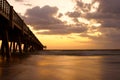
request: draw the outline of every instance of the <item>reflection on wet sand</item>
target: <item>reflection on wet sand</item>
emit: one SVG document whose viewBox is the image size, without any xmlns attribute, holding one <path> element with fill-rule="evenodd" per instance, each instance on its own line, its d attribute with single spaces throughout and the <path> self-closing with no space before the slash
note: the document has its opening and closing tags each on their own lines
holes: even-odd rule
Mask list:
<svg viewBox="0 0 120 80">
<path fill-rule="evenodd" d="M 36 80 L 120 80 L 120 75 L 119 77 L 120 71 L 120 56 L 116 55 L 118 56 L 50 56 L 36 55 L 33 55 L 22 58 L 14 58 L 8 61 L 1 58 L 0 59 L 0 80 Z"/>
</svg>

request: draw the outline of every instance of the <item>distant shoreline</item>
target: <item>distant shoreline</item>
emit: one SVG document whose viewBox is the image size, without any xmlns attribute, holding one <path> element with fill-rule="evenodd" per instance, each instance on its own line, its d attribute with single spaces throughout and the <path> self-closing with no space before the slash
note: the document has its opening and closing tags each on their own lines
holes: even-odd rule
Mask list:
<svg viewBox="0 0 120 80">
<path fill-rule="evenodd" d="M 17 53 L 12 53 L 11 56 L 12 56 L 16 57 L 14 56 L 19 57 L 17 56 L 21 57 L 25 57 L 31 55 L 48 55 L 63 56 L 110 56 L 114 55 L 112 56 L 116 55 L 120 55 L 120 49 L 78 49 L 64 50 L 59 50 L 56 49 L 52 50 L 45 50 L 33 52 L 25 52 L 21 53 L 15 52 Z M 1 57 L 1 53 L 0 55 Z"/>
<path fill-rule="evenodd" d="M 45 51 L 120 51 L 120 49 L 45 49 L 47 50 L 42 50 Z"/>
</svg>

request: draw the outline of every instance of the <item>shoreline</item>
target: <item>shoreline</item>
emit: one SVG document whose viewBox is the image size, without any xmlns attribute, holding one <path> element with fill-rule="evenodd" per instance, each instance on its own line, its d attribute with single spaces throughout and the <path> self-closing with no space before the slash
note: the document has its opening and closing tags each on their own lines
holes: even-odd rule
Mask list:
<svg viewBox="0 0 120 80">
<path fill-rule="evenodd" d="M 115 50 L 111 49 L 113 50 L 109 49 L 98 50 L 94 49 L 96 50 L 47 50 L 32 52 L 27 52 L 21 53 L 17 52 L 15 53 L 11 53 L 11 57 L 17 57 L 22 58 L 27 57 L 31 55 L 43 55 L 47 56 L 48 55 L 63 56 L 111 56 L 118 55 L 119 57 L 120 53 L 120 50 L 118 49 L 113 49 Z M 0 56 L 1 57 L 2 57 L 1 53 Z"/>
<path fill-rule="evenodd" d="M 45 51 L 120 51 L 120 49 L 45 49 L 47 50 L 42 50 Z"/>
</svg>

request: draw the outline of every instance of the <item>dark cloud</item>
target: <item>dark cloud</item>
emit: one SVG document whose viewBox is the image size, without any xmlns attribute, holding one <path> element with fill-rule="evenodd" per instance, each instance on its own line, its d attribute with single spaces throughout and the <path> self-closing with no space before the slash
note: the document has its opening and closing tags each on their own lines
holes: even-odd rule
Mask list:
<svg viewBox="0 0 120 80">
<path fill-rule="evenodd" d="M 120 41 L 120 37 L 117 36 L 120 36 L 120 30 L 115 29 L 111 28 L 107 29 L 109 28 L 100 28 L 100 30 L 99 31 L 103 34 L 98 36 L 100 37 L 93 36 L 85 33 L 84 33 L 79 36 L 86 37 L 88 37 L 99 42 L 99 41 L 110 42 L 116 42 Z"/>
<path fill-rule="evenodd" d="M 88 12 L 90 10 L 91 6 L 90 4 L 85 4 L 80 0 L 81 1 L 76 1 L 76 7 L 77 5 L 76 9 L 79 10 L 83 11 L 84 12 Z"/>
<path fill-rule="evenodd" d="M 114 28 L 120 29 L 120 20 L 107 19 L 104 20 L 100 23 L 102 24 L 101 27 Z"/>
<path fill-rule="evenodd" d="M 74 33 L 82 33 L 87 31 L 87 27 L 81 26 L 74 26 L 76 25 L 72 26 L 63 24 L 59 25 L 48 25 L 46 29 L 50 31 L 40 32 L 38 32 L 38 34 L 42 34 L 51 35 L 64 35 Z M 45 27 L 46 27 L 46 26 L 45 25 Z M 57 27 L 57 28 L 56 29 L 56 27 Z"/>
<path fill-rule="evenodd" d="M 85 18 L 90 19 L 94 19 L 103 25 L 100 26 L 103 27 L 107 27 L 107 29 L 111 28 L 115 28 L 120 29 L 120 23 L 119 25 L 120 21 L 120 3 L 119 5 L 120 1 L 120 0 L 100 0 L 100 5 L 97 12 L 93 13 L 87 13 L 85 17 Z"/>
<path fill-rule="evenodd" d="M 38 32 L 38 34 L 41 34 L 53 35 L 64 34 L 77 33 L 81 33 L 86 31 L 87 29 L 87 28 L 81 25 L 66 25 L 65 22 L 63 22 L 56 17 L 55 17 L 58 13 L 58 8 L 56 7 L 51 7 L 47 5 L 48 6 L 45 6 L 41 8 L 38 6 L 31 8 L 33 9 L 28 9 L 26 12 L 24 17 L 23 17 L 24 19 L 27 23 L 28 24 L 34 27 L 33 28 L 33 29 L 38 30 L 48 30 L 50 31 Z M 58 16 L 59 17 L 61 17 L 63 14 L 60 13 Z"/>
<path fill-rule="evenodd" d="M 62 13 L 59 13 L 58 18 L 60 18 L 64 15 Z"/>
<path fill-rule="evenodd" d="M 65 14 L 72 18 L 76 18 L 80 17 L 80 13 L 76 11 L 77 12 L 68 12 Z"/>
<path fill-rule="evenodd" d="M 106 13 L 100 12 L 96 12 L 94 13 L 90 13 L 86 14 L 85 18 L 86 17 L 88 19 L 94 19 L 98 20 L 102 19 L 100 20 L 107 19 L 111 19 L 115 20 L 116 18 L 116 20 L 119 19 L 120 19 L 119 15 L 120 17 L 120 14 L 116 14 Z"/>
<path fill-rule="evenodd" d="M 99 8 L 99 12 L 103 15 L 106 15 L 101 19 L 102 23 L 102 26 L 105 27 L 109 27 L 112 28 L 110 27 L 120 29 L 120 23 L 119 25 L 120 21 L 120 3 L 119 5 L 120 1 L 120 0 L 101 0 L 101 3 Z"/>
<path fill-rule="evenodd" d="M 77 16 L 80 17 L 82 17 L 87 19 L 88 20 L 94 20 L 102 25 L 100 26 L 102 27 L 96 28 L 97 31 L 95 32 L 99 32 L 98 31 L 102 33 L 102 34 L 97 36 L 91 35 L 88 33 L 91 32 L 93 32 L 91 31 L 95 29 L 90 30 L 92 29 L 88 28 L 89 31 L 90 32 L 82 33 L 81 32 L 80 36 L 85 37 L 87 37 L 93 40 L 95 40 L 93 41 L 99 44 L 104 44 L 102 45 L 109 48 L 113 48 L 114 45 L 114 48 L 118 48 L 120 47 L 119 43 L 120 39 L 119 35 L 120 37 L 120 3 L 119 5 L 120 1 L 120 0 L 95 0 L 90 4 L 85 4 L 80 1 L 82 0 L 75 0 L 76 2 L 76 8 L 74 12 L 71 13 L 77 12 L 80 13 L 80 16 Z M 101 2 L 100 3 L 100 5 L 97 11 L 98 12 L 94 12 L 92 13 L 88 11 L 92 8 L 89 6 L 91 6 L 97 1 Z M 76 21 L 77 23 L 77 18 L 78 17 L 76 17 L 72 15 L 72 17 L 70 16 L 68 17 L 74 18 L 73 19 L 75 23 Z M 86 15 L 82 15 L 81 12 L 84 12 L 85 14 Z"/>
<path fill-rule="evenodd" d="M 75 7 L 76 10 L 79 11 L 80 13 L 81 11 L 85 13 L 88 13 L 91 10 L 91 8 L 93 8 L 92 6 L 97 2 L 101 0 L 92 0 L 92 2 L 91 3 L 83 3 L 83 0 L 74 0 L 76 2 L 76 6 Z M 94 8 L 95 8 L 95 7 Z"/>
<path fill-rule="evenodd" d="M 120 14 L 118 14 L 120 9 L 118 4 L 120 1 L 116 0 L 101 0 L 100 3 L 101 1 L 99 8 L 97 12 L 91 13 L 89 11 L 91 5 L 95 3 L 95 1 L 94 0 L 92 4 L 84 4 L 79 1 L 76 1 L 76 7 L 74 11 L 72 12 L 67 12 L 65 15 L 69 16 L 76 24 L 74 25 L 66 25 L 66 23 L 58 19 L 59 18 L 63 16 L 65 14 L 58 13 L 58 8 L 56 7 L 45 6 L 40 8 L 39 6 L 33 7 L 32 9 L 28 9 L 25 14 L 24 20 L 25 18 L 25 20 L 28 24 L 33 26 L 33 29 L 38 30 L 47 30 L 49 31 L 39 32 L 38 33 L 38 34 L 53 35 L 64 35 L 74 33 L 82 34 L 79 36 L 86 37 L 87 37 L 91 39 L 95 42 L 99 44 L 104 44 L 109 47 L 109 43 L 110 44 L 113 46 L 118 46 L 118 42 L 120 41 L 120 24 L 119 26 L 120 20 Z M 83 24 L 79 22 L 78 18 L 81 18 L 79 17 L 85 18 L 89 20 L 97 20 L 95 21 L 101 23 L 101 27 L 97 28 L 93 29 L 95 28 L 86 27 L 88 26 L 84 24 L 84 27 Z M 97 36 L 91 35 L 88 34 L 91 32 L 95 30 L 96 30 L 102 33 L 102 34 Z M 82 11 L 87 14 L 83 16 L 81 11 Z M 55 17 L 56 16 L 58 17 Z"/>
<path fill-rule="evenodd" d="M 104 22 L 109 22 L 110 20 L 113 21 L 118 22 L 119 22 L 120 18 L 120 4 L 119 6 L 120 0 L 100 0 L 100 5 L 98 11 L 99 12 L 93 13 L 88 13 L 86 18 L 90 18 L 97 19 L 98 21 L 98 19 Z M 113 23 L 112 25 L 115 25 L 114 22 Z M 107 21 L 108 19 L 109 21 Z"/>
<path fill-rule="evenodd" d="M 28 9 L 25 14 L 26 18 L 25 16 L 25 19 L 27 22 L 29 24 L 35 27 L 33 28 L 36 29 L 36 28 L 39 29 L 39 28 L 42 29 L 48 29 L 46 28 L 50 29 L 49 28 L 48 26 L 54 24 L 55 25 L 59 24 L 58 25 L 62 23 L 62 22 L 54 17 L 55 14 L 57 14 L 58 8 L 56 7 L 45 6 L 41 8 L 38 6 L 35 7 L 31 9 Z M 56 26 L 57 27 L 54 26 L 50 28 L 60 28 Z"/>
<path fill-rule="evenodd" d="M 120 14 L 120 3 L 119 5 L 120 1 L 120 0 L 101 0 L 100 3 L 100 9 L 99 10 L 104 13 L 109 13 L 116 14 Z"/>
<path fill-rule="evenodd" d="M 82 16 L 82 18 L 86 17 L 82 15 L 87 13 L 88 15 L 86 15 L 87 18 L 89 18 L 89 14 L 90 14 L 90 16 L 91 18 L 93 14 L 88 13 L 90 12 L 90 11 L 92 7 L 90 6 L 92 6 L 99 0 L 92 0 L 94 1 L 90 4 L 81 2 L 83 1 L 81 0 L 74 0 L 76 3 L 75 8 L 73 12 L 67 12 L 66 15 L 73 19 L 74 22 L 78 23 L 79 22 L 77 18 L 81 18 Z M 96 16 L 97 18 L 97 15 Z"/>
<path fill-rule="evenodd" d="M 120 39 L 119 35 L 120 37 L 120 30 L 112 28 L 100 28 L 100 30 L 99 30 L 102 34 L 103 35 L 93 36 L 86 33 L 81 33 L 80 36 L 82 37 L 86 37 L 93 40 L 94 42 L 93 43 L 103 46 L 100 48 L 107 48 L 114 49 L 112 48 L 117 49 L 119 49 L 120 47 L 119 43 Z"/>
<path fill-rule="evenodd" d="M 64 35 L 74 33 L 82 33 L 87 31 L 87 28 L 85 27 L 72 27 L 63 25 L 62 28 L 55 30 L 57 29 L 49 30 L 51 31 L 42 32 L 38 32 L 38 34 L 42 34 L 51 35 L 55 34 L 53 35 Z M 64 26 L 64 27 L 63 28 L 63 26 Z"/>
<path fill-rule="evenodd" d="M 120 30 L 114 29 L 109 30 L 107 33 L 107 31 L 103 34 L 109 39 L 111 40 L 109 41 L 115 42 L 119 42 L 120 40 L 120 36 L 119 38 L 120 34 Z"/>
</svg>

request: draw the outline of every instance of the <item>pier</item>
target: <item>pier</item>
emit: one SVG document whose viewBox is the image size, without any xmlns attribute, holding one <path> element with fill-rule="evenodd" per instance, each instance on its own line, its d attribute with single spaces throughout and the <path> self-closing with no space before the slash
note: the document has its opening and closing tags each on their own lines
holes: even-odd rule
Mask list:
<svg viewBox="0 0 120 80">
<path fill-rule="evenodd" d="M 2 52 L 0 52 L 2 55 L 3 56 L 10 57 L 11 53 L 19 52 L 20 53 L 26 52 L 39 50 L 43 50 L 44 46 L 43 45 L 36 37 L 28 27 L 24 21 L 24 20 L 21 19 L 21 18 L 13 8 L 13 6 L 12 6 L 5 0 L 0 0 L 0 40 L 2 41 L 1 45 L 1 49 L 0 51 Z"/>
</svg>

